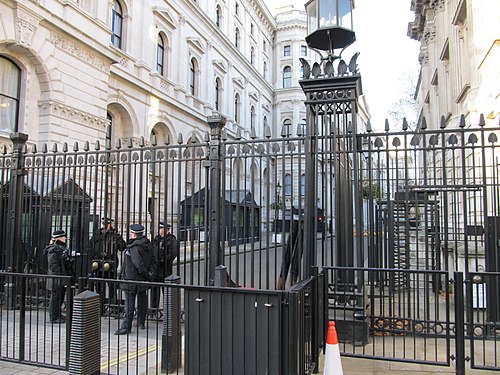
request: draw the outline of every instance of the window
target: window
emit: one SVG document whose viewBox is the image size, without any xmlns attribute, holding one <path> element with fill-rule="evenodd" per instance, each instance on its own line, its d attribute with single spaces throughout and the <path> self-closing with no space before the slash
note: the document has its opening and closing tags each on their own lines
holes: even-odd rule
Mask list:
<svg viewBox="0 0 500 375">
<path fill-rule="evenodd" d="M 265 129 L 268 125 L 268 121 L 267 116 L 264 116 L 263 119 L 263 125 Z"/>
<path fill-rule="evenodd" d="M 302 65 L 300 68 L 300 73 L 299 75 L 300 79 L 304 79 L 304 68 Z"/>
<path fill-rule="evenodd" d="M 114 0 L 112 6 L 112 33 L 111 40 L 113 45 L 118 48 L 122 48 L 122 37 L 123 19 L 123 15 L 121 6 L 118 1 Z"/>
<path fill-rule="evenodd" d="M 235 33 L 235 46 L 238 50 L 239 49 L 240 43 L 240 33 L 238 28 L 236 28 Z"/>
<path fill-rule="evenodd" d="M 0 76 L 2 79 L 0 82 L 0 130 L 9 131 L 13 132 L 18 131 L 18 125 L 19 103 L 20 91 L 21 71 L 11 60 L 1 57 L 0 58 Z"/>
<path fill-rule="evenodd" d="M 285 45 L 287 46 L 284 46 L 283 52 L 284 56 L 291 56 L 291 46 L 289 45 Z"/>
<path fill-rule="evenodd" d="M 263 64 L 263 74 L 264 78 L 267 78 L 267 64 L 265 61 Z"/>
<path fill-rule="evenodd" d="M 250 33 L 253 37 L 254 33 L 254 24 L 251 24 L 250 27 Z"/>
<path fill-rule="evenodd" d="M 284 195 L 287 196 L 291 196 L 292 194 L 292 178 L 290 174 L 286 174 L 284 180 Z"/>
<path fill-rule="evenodd" d="M 234 119 L 235 123 L 238 123 L 240 119 L 240 97 L 238 93 L 236 93 L 234 99 Z"/>
<path fill-rule="evenodd" d="M 285 119 L 283 122 L 283 126 L 281 134 L 286 137 L 290 137 L 292 133 L 292 121 L 289 119 Z"/>
<path fill-rule="evenodd" d="M 300 178 L 300 194 L 301 196 L 305 196 L 306 177 L 304 173 Z"/>
<path fill-rule="evenodd" d="M 219 29 L 221 26 L 221 9 L 219 5 L 217 5 L 216 8 L 216 25 Z"/>
<path fill-rule="evenodd" d="M 237 1 L 235 4 L 235 14 L 238 15 L 239 15 L 239 5 Z"/>
<path fill-rule="evenodd" d="M 255 61 L 255 51 L 254 47 L 251 47 L 251 51 L 250 60 L 252 66 L 254 65 Z"/>
<path fill-rule="evenodd" d="M 164 40 L 161 34 L 158 35 L 157 48 L 157 54 L 156 71 L 161 75 L 165 74 L 164 73 L 164 67 L 165 51 L 165 47 Z"/>
<path fill-rule="evenodd" d="M 255 107 L 253 106 L 251 106 L 251 110 L 250 111 L 251 115 L 251 119 L 250 126 L 251 124 L 251 129 L 255 129 L 255 124 L 256 114 Z"/>
<path fill-rule="evenodd" d="M 290 66 L 286 66 L 283 70 L 283 88 L 288 88 L 291 86 L 292 74 L 292 70 Z"/>
<path fill-rule="evenodd" d="M 195 58 L 192 58 L 190 62 L 190 66 L 189 85 L 189 93 L 192 95 L 196 95 L 197 85 L 196 79 L 197 71 L 197 63 Z"/>
<path fill-rule="evenodd" d="M 307 46 L 302 45 L 301 48 L 301 56 L 307 56 Z"/>
<path fill-rule="evenodd" d="M 215 83 L 215 95 L 214 93 L 215 99 L 215 110 L 217 111 L 221 111 L 222 91 L 222 84 L 220 79 L 218 78 L 216 78 Z"/>
<path fill-rule="evenodd" d="M 266 52 L 267 44 L 265 40 L 263 40 L 263 51 Z"/>
</svg>

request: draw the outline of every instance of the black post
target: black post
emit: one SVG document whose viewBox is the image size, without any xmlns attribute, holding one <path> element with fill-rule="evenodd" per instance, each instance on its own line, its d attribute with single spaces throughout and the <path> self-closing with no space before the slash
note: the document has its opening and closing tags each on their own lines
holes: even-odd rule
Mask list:
<svg viewBox="0 0 500 375">
<path fill-rule="evenodd" d="M 464 291 L 464 276 L 462 272 L 454 272 L 455 290 L 455 310 L 456 344 L 456 351 L 455 355 L 456 363 L 456 375 L 465 375 L 465 335 L 464 308 L 465 304 Z"/>
<path fill-rule="evenodd" d="M 11 177 L 9 189 L 8 209 L 10 221 L 10 229 L 8 233 L 6 266 L 8 271 L 15 272 L 22 272 L 25 259 L 22 238 L 22 225 L 24 173 L 24 158 L 23 149 L 28 139 L 28 134 L 16 132 L 9 135 L 13 145 L 11 171 Z"/>
<path fill-rule="evenodd" d="M 180 290 L 179 288 L 171 287 L 168 285 L 180 284 L 181 277 L 177 275 L 170 275 L 165 280 L 164 292 L 163 323 L 162 343 L 161 366 L 161 372 L 166 373 L 171 373 L 182 367 L 181 356 L 181 323 Z"/>
<path fill-rule="evenodd" d="M 325 73 L 319 77 L 315 76 L 311 78 L 307 76 L 300 83 L 306 96 L 307 121 L 306 166 L 306 187 L 304 248 L 306 252 L 305 277 L 310 276 L 310 267 L 315 265 L 316 234 L 318 177 L 317 164 L 318 154 L 317 137 L 331 137 L 331 150 L 321 150 L 332 154 L 331 167 L 334 171 L 334 211 L 336 215 L 335 226 L 336 250 L 336 266 L 352 267 L 356 265 L 361 266 L 363 261 L 359 241 L 356 256 L 353 235 L 354 231 L 353 218 L 356 211 L 356 221 L 361 220 L 360 196 L 353 196 L 353 191 L 358 192 L 356 170 L 351 171 L 355 168 L 360 168 L 357 161 L 355 135 L 357 127 L 357 101 L 361 91 L 361 77 L 357 72 L 350 75 L 346 73 L 336 76 L 331 66 L 323 62 Z M 352 284 L 354 280 L 351 272 L 339 272 L 343 282 Z M 305 72 L 309 69 L 304 66 Z"/>
<path fill-rule="evenodd" d="M 303 280 L 311 276 L 311 267 L 316 265 L 317 237 L 316 225 L 317 211 L 317 159 L 318 155 L 317 138 L 317 118 L 311 106 L 306 106 L 306 117 L 305 168 L 306 178 L 304 210 L 303 217 L 299 217 L 299 227 L 300 225 L 300 220 L 304 219 L 304 237 L 303 250 L 305 253 L 304 271 Z"/>
<path fill-rule="evenodd" d="M 208 116 L 208 124 L 211 130 L 209 145 L 209 178 L 210 184 L 207 188 L 209 204 L 209 216 L 208 230 L 209 238 L 208 242 L 209 260 L 209 279 L 208 281 L 211 286 L 214 283 L 216 267 L 223 264 L 223 257 L 221 243 L 221 215 L 222 211 L 221 202 L 221 187 L 223 150 L 221 143 L 222 130 L 226 122 L 226 118 L 219 115 Z"/>
</svg>

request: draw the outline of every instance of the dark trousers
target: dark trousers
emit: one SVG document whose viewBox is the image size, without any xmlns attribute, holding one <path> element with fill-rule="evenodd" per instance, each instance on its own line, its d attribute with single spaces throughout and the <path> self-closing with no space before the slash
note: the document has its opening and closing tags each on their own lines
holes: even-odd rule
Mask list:
<svg viewBox="0 0 500 375">
<path fill-rule="evenodd" d="M 63 286 L 54 286 L 51 290 L 49 305 L 49 309 L 50 321 L 54 321 L 61 318 L 61 308 L 63 303 L 66 290 L 66 286 L 62 285 Z"/>
<path fill-rule="evenodd" d="M 145 325 L 146 316 L 148 308 L 147 294 L 147 290 L 140 290 L 139 292 L 135 286 L 130 290 L 125 290 L 125 316 L 120 327 L 131 331 L 135 310 L 135 300 L 137 295 L 138 308 L 137 315 L 137 320 L 139 325 Z"/>
<path fill-rule="evenodd" d="M 161 287 L 156 287 L 156 286 L 151 288 L 150 293 L 150 305 L 152 309 L 158 309 L 160 301 L 160 292 L 162 292 L 163 288 Z M 163 277 L 162 279 L 156 279 L 155 282 L 164 282 L 164 281 Z"/>
</svg>

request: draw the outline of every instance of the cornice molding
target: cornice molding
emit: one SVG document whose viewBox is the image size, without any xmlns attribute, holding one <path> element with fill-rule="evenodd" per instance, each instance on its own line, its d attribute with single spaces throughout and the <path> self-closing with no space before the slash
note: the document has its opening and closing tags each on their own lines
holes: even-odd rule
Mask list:
<svg viewBox="0 0 500 375">
<path fill-rule="evenodd" d="M 92 53 L 87 49 L 55 32 L 51 32 L 50 37 L 50 41 L 54 46 L 59 48 L 76 57 L 109 74 L 110 70 L 110 65 L 103 59 Z"/>
<path fill-rule="evenodd" d="M 53 101 L 40 101 L 38 105 L 39 105 L 41 115 L 52 115 L 76 122 L 83 125 L 90 126 L 96 129 L 101 130 L 105 129 L 109 122 L 106 118 L 100 117 L 83 111 L 59 102 Z"/>
</svg>

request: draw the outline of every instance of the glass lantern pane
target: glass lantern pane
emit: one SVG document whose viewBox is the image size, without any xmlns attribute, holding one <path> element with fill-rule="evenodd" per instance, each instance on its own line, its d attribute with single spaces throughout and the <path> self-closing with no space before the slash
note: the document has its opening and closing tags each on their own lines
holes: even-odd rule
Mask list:
<svg viewBox="0 0 500 375">
<path fill-rule="evenodd" d="M 319 19 L 320 17 L 319 26 L 320 28 L 338 26 L 337 15 L 337 11 L 336 7 L 337 3 L 337 0 L 320 0 L 320 6 Z"/>
<path fill-rule="evenodd" d="M 310 34 L 315 31 L 316 31 L 318 27 L 317 18 L 317 1 L 313 1 L 308 4 L 306 9 L 308 21 L 308 34 Z"/>
<path fill-rule="evenodd" d="M 352 29 L 353 28 L 352 21 L 352 0 L 339 0 L 339 26 L 341 26 L 348 29 Z"/>
</svg>

